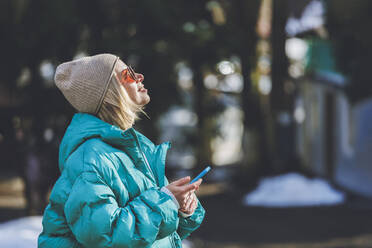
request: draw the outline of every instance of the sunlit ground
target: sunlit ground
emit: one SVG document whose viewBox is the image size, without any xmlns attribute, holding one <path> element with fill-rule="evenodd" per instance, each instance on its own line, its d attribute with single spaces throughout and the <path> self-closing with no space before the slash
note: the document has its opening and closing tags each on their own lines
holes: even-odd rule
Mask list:
<svg viewBox="0 0 372 248">
<path fill-rule="evenodd" d="M 335 239 L 323 242 L 310 242 L 312 243 L 304 242 L 285 243 L 277 244 L 257 244 L 249 245 L 251 244 L 233 243 L 223 243 L 225 244 L 210 242 L 204 242 L 200 240 L 194 240 L 192 241 L 195 248 L 213 248 L 211 247 L 220 248 L 350 248 L 363 248 L 372 247 L 372 234 L 368 235 L 356 236 L 352 238 L 342 239 Z"/>
<path fill-rule="evenodd" d="M 268 208 L 246 206 L 242 205 L 244 193 L 223 184 L 211 184 L 201 187 L 199 198 L 207 211 L 205 220 L 201 227 L 189 238 L 195 248 L 293 248 L 359 248 L 372 247 L 372 201 L 352 196 L 344 204 L 332 206 L 316 207 Z"/>
</svg>

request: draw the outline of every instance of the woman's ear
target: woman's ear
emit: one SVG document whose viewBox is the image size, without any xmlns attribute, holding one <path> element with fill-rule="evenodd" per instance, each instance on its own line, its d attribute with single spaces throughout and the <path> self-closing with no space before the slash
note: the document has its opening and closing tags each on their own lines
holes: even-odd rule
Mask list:
<svg viewBox="0 0 372 248">
<path fill-rule="evenodd" d="M 120 75 L 121 74 L 117 72 L 119 71 L 115 70 L 113 74 L 113 77 L 117 83 L 122 84 L 120 78 L 119 74 Z"/>
</svg>

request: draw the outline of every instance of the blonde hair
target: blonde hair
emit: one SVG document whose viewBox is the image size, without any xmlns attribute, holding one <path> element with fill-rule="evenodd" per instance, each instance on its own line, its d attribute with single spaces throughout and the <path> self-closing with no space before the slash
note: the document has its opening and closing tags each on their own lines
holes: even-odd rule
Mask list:
<svg viewBox="0 0 372 248">
<path fill-rule="evenodd" d="M 109 83 L 109 85 L 101 107 L 97 115 L 100 119 L 104 121 L 113 125 L 117 126 L 123 130 L 125 130 L 133 126 L 134 122 L 139 119 L 139 113 L 147 114 L 143 110 L 143 106 L 135 104 L 130 98 L 125 89 L 118 80 L 115 72 Z"/>
</svg>

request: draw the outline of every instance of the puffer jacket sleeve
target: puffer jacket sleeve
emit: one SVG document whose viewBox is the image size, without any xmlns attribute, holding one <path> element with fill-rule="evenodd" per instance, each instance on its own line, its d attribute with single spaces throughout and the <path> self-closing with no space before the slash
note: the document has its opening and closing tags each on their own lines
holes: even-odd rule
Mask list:
<svg viewBox="0 0 372 248">
<path fill-rule="evenodd" d="M 205 215 L 205 211 L 198 199 L 198 203 L 197 207 L 194 212 L 191 216 L 185 218 L 181 217 L 179 217 L 179 223 L 178 227 L 177 232 L 182 240 L 186 238 L 201 225 Z"/>
<path fill-rule="evenodd" d="M 185 218 L 179 215 L 179 223 L 178 227 L 177 232 L 182 240 L 186 238 L 194 231 L 200 226 L 205 216 L 205 211 L 201 204 L 199 200 L 198 199 L 198 203 L 197 207 L 192 215 Z M 165 185 L 168 185 L 169 183 L 168 179 L 164 176 L 164 181 Z"/>
<path fill-rule="evenodd" d="M 90 172 L 83 172 L 75 181 L 68 199 L 66 202 L 64 210 L 67 221 L 77 241 L 85 247 L 148 247 L 157 239 L 167 236 L 177 230 L 179 220 L 178 215 L 178 210 L 171 197 L 156 188 L 152 188 L 143 192 L 138 196 L 127 202 L 124 207 L 119 207 L 111 188 L 107 186 L 98 173 Z"/>
</svg>

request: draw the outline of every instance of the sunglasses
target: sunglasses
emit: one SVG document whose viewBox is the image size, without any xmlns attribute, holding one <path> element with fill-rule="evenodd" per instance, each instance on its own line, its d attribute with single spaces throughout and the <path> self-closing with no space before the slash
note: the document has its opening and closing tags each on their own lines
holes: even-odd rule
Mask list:
<svg viewBox="0 0 372 248">
<path fill-rule="evenodd" d="M 138 82 L 138 79 L 135 72 L 134 71 L 131 66 L 128 66 L 127 68 L 122 71 L 120 77 L 120 81 L 123 83 L 131 83 Z"/>
</svg>

